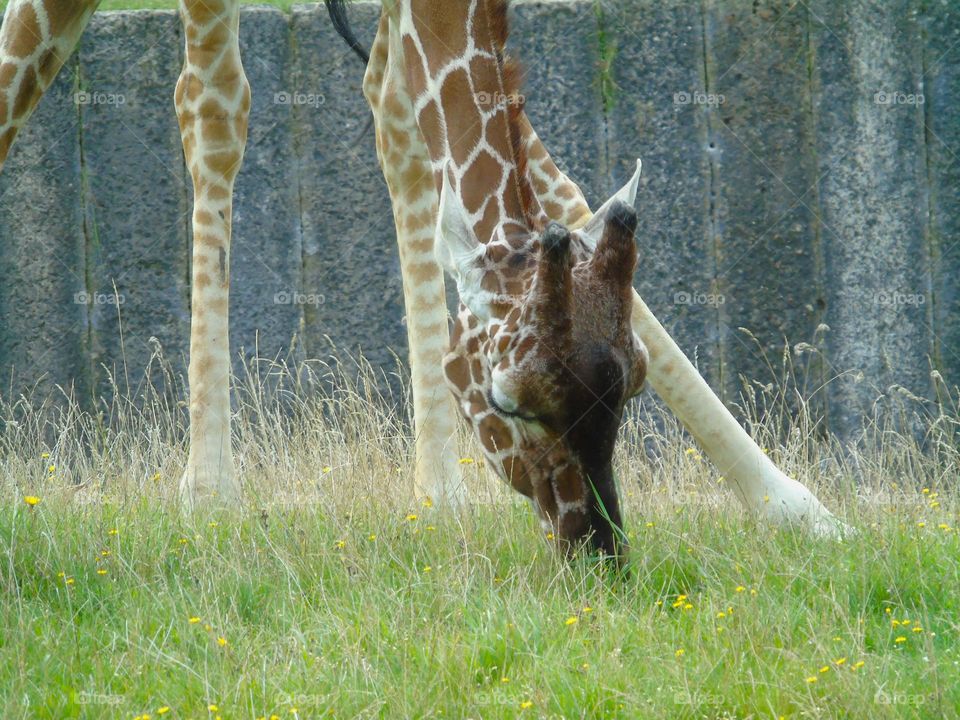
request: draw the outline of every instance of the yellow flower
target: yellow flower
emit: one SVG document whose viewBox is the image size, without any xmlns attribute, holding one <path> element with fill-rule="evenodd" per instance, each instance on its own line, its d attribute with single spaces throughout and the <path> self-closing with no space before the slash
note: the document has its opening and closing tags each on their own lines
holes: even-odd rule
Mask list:
<svg viewBox="0 0 960 720">
<path fill-rule="evenodd" d="M 162 715 L 168 713 L 170 710 L 169 706 L 163 706 L 159 708 L 158 707 L 157 713 L 158 715 Z"/>
<path fill-rule="evenodd" d="M 584 606 L 582 609 L 583 614 L 584 613 L 590 613 L 593 611 L 592 607 L 588 606 Z"/>
<path fill-rule="evenodd" d="M 829 666 L 825 665 L 820 668 L 819 671 L 821 674 L 824 673 L 828 672 L 830 668 Z"/>
<path fill-rule="evenodd" d="M 817 682 L 817 677 L 815 676 L 810 676 L 806 678 L 806 682 L 811 684 Z"/>
<path fill-rule="evenodd" d="M 532 707 L 533 706 L 533 702 L 528 700 L 520 703 L 520 708 L 523 709 L 528 709 Z"/>
<path fill-rule="evenodd" d="M 939 507 L 940 505 L 939 501 L 933 500 L 935 501 L 930 502 L 930 507 L 934 509 Z"/>
<path fill-rule="evenodd" d="M 921 492 L 926 495 L 930 493 L 930 489 L 926 487 L 924 487 Z"/>
<path fill-rule="evenodd" d="M 43 459 L 47 459 L 50 457 L 50 453 L 49 452 L 45 452 L 41 454 L 41 458 Z"/>
<path fill-rule="evenodd" d="M 940 523 L 938 526 L 939 529 L 944 531 L 948 531 L 950 530 L 950 526 L 948 524 L 944 523 Z"/>
<path fill-rule="evenodd" d="M 96 571 L 98 575 L 100 575 L 102 576 L 107 574 L 107 570 L 101 568 Z"/>
<path fill-rule="evenodd" d="M 181 545 L 185 545 L 189 544 L 189 540 L 186 538 L 180 538 L 179 540 L 179 544 Z"/>
<path fill-rule="evenodd" d="M 653 521 L 649 521 L 646 523 L 646 527 L 651 528 L 655 526 L 655 524 Z"/>
<path fill-rule="evenodd" d="M 158 470 L 152 477 L 153 481 L 158 483 L 161 479 L 161 474 Z"/>
<path fill-rule="evenodd" d="M 546 535 L 546 540 L 551 541 L 555 539 L 554 533 L 552 532 L 547 532 Z"/>
<path fill-rule="evenodd" d="M 678 648 L 675 652 L 675 657 L 679 658 L 683 656 L 685 654 L 685 650 L 682 648 Z"/>
<path fill-rule="evenodd" d="M 371 541 L 375 541 L 377 536 L 375 534 L 371 533 L 368 537 L 368 540 Z"/>
<path fill-rule="evenodd" d="M 428 508 L 432 508 L 433 506 L 433 502 L 431 498 L 427 497 L 422 502 L 423 507 Z"/>
<path fill-rule="evenodd" d="M 751 588 L 750 592 L 751 596 L 756 596 L 758 593 L 759 592 L 755 589 Z"/>
<path fill-rule="evenodd" d="M 75 582 L 74 578 L 67 578 L 66 580 L 66 584 L 69 585 L 73 585 Z"/>
<path fill-rule="evenodd" d="M 36 496 L 29 496 L 29 495 L 22 498 L 27 505 L 32 507 L 35 506 L 41 502 L 40 498 Z"/>
<path fill-rule="evenodd" d="M 578 618 L 576 616 L 572 616 L 568 618 L 567 618 L 564 625 L 571 626 L 578 622 Z"/>
<path fill-rule="evenodd" d="M 215 528 L 218 526 L 218 522 L 214 521 L 210 521 L 207 525 L 211 528 Z"/>
<path fill-rule="evenodd" d="M 428 565 L 424 567 L 423 571 L 424 573 L 428 573 L 432 571 L 432 566 Z"/>
<path fill-rule="evenodd" d="M 430 532 L 432 532 L 436 530 L 435 526 L 431 525 L 427 525 L 425 529 Z"/>
<path fill-rule="evenodd" d="M 921 521 L 917 523 L 917 527 L 922 528 L 926 526 L 926 523 L 922 521 Z"/>
<path fill-rule="evenodd" d="M 344 549 L 346 544 L 346 540 L 340 540 L 336 542 L 335 547 L 338 549 Z"/>
<path fill-rule="evenodd" d="M 906 637 L 904 636 L 900 636 L 896 637 L 894 643 L 899 644 L 906 642 Z"/>
<path fill-rule="evenodd" d="M 740 593 L 744 592 L 746 588 L 742 585 L 738 585 L 737 587 L 736 585 L 735 591 L 736 593 Z"/>
<path fill-rule="evenodd" d="M 895 628 L 900 626 L 900 621 L 893 619 L 891 622 L 891 626 Z"/>
<path fill-rule="evenodd" d="M 229 642 L 223 636 L 219 636 L 217 640 L 218 644 L 222 647 L 226 646 Z"/>
<path fill-rule="evenodd" d="M 718 619 L 722 619 L 726 617 L 726 613 L 723 612 L 723 611 L 719 611 L 716 616 Z"/>
<path fill-rule="evenodd" d="M 510 682 L 509 678 L 505 677 L 502 677 L 501 679 L 501 683 L 508 683 Z"/>
<path fill-rule="evenodd" d="M 917 625 L 912 628 L 912 632 L 916 633 L 920 633 L 924 631 L 923 630 L 921 626 Z"/>
<path fill-rule="evenodd" d="M 406 515 L 406 520 L 412 522 L 417 520 L 418 516 L 415 514 L 410 514 Z"/>
<path fill-rule="evenodd" d="M 690 603 L 686 603 L 683 607 L 684 610 L 689 610 L 693 608 L 693 605 Z"/>
<path fill-rule="evenodd" d="M 212 626 L 208 623 L 207 623 L 203 625 L 205 631 L 210 632 L 212 631 Z"/>
<path fill-rule="evenodd" d="M 213 712 L 217 712 L 219 707 L 215 704 L 209 704 L 208 707 L 208 711 Z"/>
<path fill-rule="evenodd" d="M 108 531 L 108 535 L 113 536 L 114 536 L 118 535 L 118 531 L 116 528 L 112 528 Z"/>
<path fill-rule="evenodd" d="M 463 465 L 468 464 L 472 464 L 475 462 L 473 458 L 469 457 L 464 457 L 459 459 L 459 464 Z"/>
<path fill-rule="evenodd" d="M 763 502 L 765 503 L 769 503 L 770 499 L 769 495 L 764 495 L 763 498 Z"/>
<path fill-rule="evenodd" d="M 196 624 L 200 623 L 201 619 L 201 618 L 194 616 L 193 616 L 189 618 L 188 622 L 191 624 Z"/>
<path fill-rule="evenodd" d="M 54 464 L 50 464 L 48 467 L 48 472 L 52 474 L 53 473 L 56 471 L 56 467 Z"/>
<path fill-rule="evenodd" d="M 888 607 L 885 608 L 885 613 L 887 614 L 891 614 L 892 612 L 892 608 Z"/>
<path fill-rule="evenodd" d="M 861 660 L 859 661 L 858 661 L 852 665 L 852 669 L 856 670 L 864 666 L 865 662 L 865 661 Z"/>
<path fill-rule="evenodd" d="M 846 657 L 842 657 L 835 660 L 834 659 L 834 664 L 838 666 L 840 666 L 846 663 L 847 659 Z"/>
<path fill-rule="evenodd" d="M 331 472 L 333 467 L 329 466 L 325 466 L 323 467 L 322 468 L 322 473 L 326 474 Z"/>
</svg>

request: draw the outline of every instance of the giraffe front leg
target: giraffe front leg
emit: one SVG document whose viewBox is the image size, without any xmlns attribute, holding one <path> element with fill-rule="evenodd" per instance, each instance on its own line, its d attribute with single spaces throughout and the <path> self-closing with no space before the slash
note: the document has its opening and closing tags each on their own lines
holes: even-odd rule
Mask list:
<svg viewBox="0 0 960 720">
<path fill-rule="evenodd" d="M 180 486 L 181 499 L 188 508 L 208 499 L 227 506 L 239 502 L 240 490 L 234 466 L 231 438 L 230 407 L 229 303 L 231 215 L 233 183 L 241 165 L 246 140 L 251 91 L 242 67 L 238 42 L 239 0 L 180 0 L 180 12 L 186 39 L 186 59 L 176 89 L 175 100 L 185 157 L 194 187 L 191 328 L 189 372 L 190 445 L 187 467 Z"/>
<path fill-rule="evenodd" d="M 398 37 L 393 37 L 385 10 L 364 81 L 364 91 L 375 116 L 378 155 L 390 193 L 396 226 L 403 282 L 414 410 L 416 492 L 442 505 L 459 508 L 466 499 L 456 443 L 457 417 L 454 404 L 443 374 L 442 361 L 450 343 L 443 273 L 433 256 L 433 238 L 438 199 L 428 152 L 419 131 L 405 82 Z"/>
</svg>

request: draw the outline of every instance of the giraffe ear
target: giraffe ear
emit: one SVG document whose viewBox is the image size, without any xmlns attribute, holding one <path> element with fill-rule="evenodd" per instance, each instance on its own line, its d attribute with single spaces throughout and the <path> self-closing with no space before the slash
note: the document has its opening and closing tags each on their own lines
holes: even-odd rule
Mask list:
<svg viewBox="0 0 960 720">
<path fill-rule="evenodd" d="M 633 209 L 637 193 L 642 165 L 641 159 L 637 159 L 635 172 L 630 179 L 622 188 L 603 204 L 580 231 L 583 241 L 591 251 L 595 250 L 603 234 L 612 210 L 618 201 L 624 203 Z"/>
<path fill-rule="evenodd" d="M 493 298 L 491 293 L 482 289 L 483 270 L 482 261 L 486 248 L 477 240 L 472 223 L 459 195 L 452 185 L 449 178 L 450 161 L 448 160 L 442 171 L 442 181 L 437 222 L 434 238 L 434 255 L 439 265 L 456 281 L 461 302 L 478 318 L 486 322 L 490 316 L 490 304 Z"/>
</svg>

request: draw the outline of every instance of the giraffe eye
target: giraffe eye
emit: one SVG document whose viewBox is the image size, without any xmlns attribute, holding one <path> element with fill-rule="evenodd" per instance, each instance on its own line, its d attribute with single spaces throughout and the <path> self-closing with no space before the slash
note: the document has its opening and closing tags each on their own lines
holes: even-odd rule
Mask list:
<svg viewBox="0 0 960 720">
<path fill-rule="evenodd" d="M 498 404 L 494 398 L 492 390 L 488 395 L 488 402 L 491 408 L 499 415 L 503 417 L 521 420 L 529 422 L 534 421 L 537 419 L 535 415 L 524 414 L 516 410 L 512 411 L 505 409 Z"/>
</svg>

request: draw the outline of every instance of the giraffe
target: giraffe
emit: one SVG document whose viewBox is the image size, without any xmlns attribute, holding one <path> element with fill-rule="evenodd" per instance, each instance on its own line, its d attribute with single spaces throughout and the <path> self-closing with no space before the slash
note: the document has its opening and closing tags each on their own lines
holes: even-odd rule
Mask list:
<svg viewBox="0 0 960 720">
<path fill-rule="evenodd" d="M 446 333 L 438 323 L 433 338 L 426 322 L 416 338 L 411 334 L 411 352 L 433 373 L 441 363 L 462 416 L 470 423 L 493 469 L 522 493 L 531 497 L 544 525 L 569 541 L 590 530 L 599 549 L 617 551 L 619 515 L 611 476 L 594 479 L 594 503 L 587 497 L 581 448 L 569 424 L 557 423 L 558 408 L 568 413 L 584 377 L 603 363 L 572 368 L 565 342 L 550 343 L 554 336 L 572 337 L 586 303 L 589 268 L 618 242 L 607 235 L 633 236 L 636 219 L 626 210 L 634 204 L 640 170 L 594 214 L 579 187 L 558 169 L 519 104 L 516 67 L 505 61 L 506 3 L 501 0 L 438 3 L 425 0 L 386 0 L 362 86 L 374 115 L 379 158 L 392 198 L 402 256 L 415 253 L 418 282 L 428 278 L 434 311 L 442 306 L 443 268 L 457 283 L 461 306 L 445 353 Z M 636 255 L 625 250 L 609 265 L 606 292 L 618 299 L 584 314 L 603 326 L 612 306 L 618 322 L 608 322 L 598 334 L 618 361 L 624 381 L 612 408 L 601 402 L 607 420 L 618 418 L 624 401 L 646 378 L 728 480 L 737 498 L 749 513 L 776 524 L 797 524 L 820 536 L 838 537 L 849 531 L 803 484 L 781 472 L 720 401 L 629 283 L 626 289 L 616 281 L 632 275 Z M 355 50 L 359 46 L 349 30 L 342 0 L 327 2 L 336 26 Z M 610 426 L 592 436 L 591 442 L 609 443 L 615 433 Z M 611 524 L 596 517 L 602 505 Z M 583 343 L 583 327 L 572 338 Z M 481 100 L 500 99 L 487 108 Z"/>
<path fill-rule="evenodd" d="M 180 0 L 179 11 L 185 35 L 185 58 L 174 96 L 186 163 L 192 179 L 194 193 L 191 286 L 191 336 L 188 374 L 190 398 L 190 438 L 188 462 L 180 484 L 180 497 L 188 509 L 201 501 L 227 506 L 237 504 L 241 492 L 234 465 L 230 428 L 228 318 L 232 188 L 243 158 L 250 104 L 250 89 L 242 68 L 238 40 L 239 0 Z M 8 4 L 0 34 L 0 169 L 14 139 L 75 46 L 100 0 L 13 0 Z"/>
<path fill-rule="evenodd" d="M 549 297 L 565 302 L 582 294 L 587 255 L 596 277 L 611 275 L 600 305 L 612 317 L 601 337 L 624 372 L 610 415 L 614 417 L 644 374 L 731 481 L 741 501 L 753 511 L 777 521 L 800 521 L 820 533 L 834 533 L 839 525 L 807 489 L 778 470 L 726 410 L 632 289 L 610 292 L 623 268 L 636 263 L 636 249 L 623 240 L 634 233 L 637 175 L 594 215 L 576 185 L 559 171 L 516 103 L 471 109 L 496 127 L 496 153 L 466 161 L 434 116 L 413 104 L 419 95 L 407 91 L 421 83 L 427 95 L 443 90 L 429 84 L 448 50 L 454 63 L 470 51 L 497 98 L 503 98 L 509 69 L 500 58 L 506 33 L 499 4 L 490 0 L 450 3 L 387 0 L 363 87 L 376 119 L 378 151 L 393 201 L 407 309 L 416 434 L 416 483 L 419 490 L 455 507 L 465 499 L 454 440 L 457 410 L 485 431 L 494 466 L 512 479 L 514 468 L 547 466 L 555 474 L 577 475 L 581 459 L 567 447 L 539 458 L 517 453 L 515 442 L 550 429 L 527 415 L 531 380 L 540 377 L 544 418 L 572 400 L 560 390 L 568 346 L 556 357 L 528 331 L 536 325 L 580 338 L 585 331 L 579 305 L 569 302 L 566 324 L 550 317 Z M 180 493 L 187 507 L 210 501 L 235 504 L 240 495 L 230 438 L 228 315 L 232 185 L 243 159 L 250 97 L 237 42 L 238 0 L 179 0 L 186 52 L 174 99 L 194 191 L 190 367 L 190 451 Z M 77 43 L 99 0 L 10 0 L 0 32 L 0 168 L 17 133 Z M 583 520 L 559 521 L 568 499 L 542 496 L 541 517 L 568 537 L 596 528 L 600 546 L 612 547 L 616 520 L 604 531 Z M 456 324 L 451 352 L 445 307 L 443 269 L 456 279 L 464 305 Z M 501 171 L 495 210 L 477 218 L 468 211 L 490 193 L 483 167 L 492 157 Z M 481 274 L 469 261 L 478 251 L 507 254 Z M 580 487 L 572 512 L 584 515 L 583 476 L 570 483 Z M 445 377 L 453 382 L 456 405 L 443 387 Z M 595 261 L 608 251 L 623 264 Z M 614 509 L 611 498 L 596 498 L 606 511 Z M 523 303 L 536 290 L 540 303 Z M 626 333 L 624 315 L 635 332 Z"/>
</svg>

